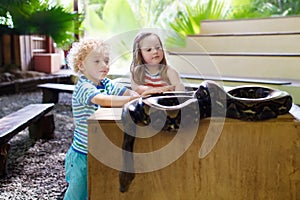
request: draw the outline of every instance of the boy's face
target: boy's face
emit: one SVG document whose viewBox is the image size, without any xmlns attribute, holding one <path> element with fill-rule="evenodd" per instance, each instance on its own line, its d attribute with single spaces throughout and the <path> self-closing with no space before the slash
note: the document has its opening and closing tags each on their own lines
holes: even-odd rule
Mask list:
<svg viewBox="0 0 300 200">
<path fill-rule="evenodd" d="M 164 55 L 163 54 L 163 50 L 158 38 L 154 35 L 150 35 L 150 36 L 145 37 L 140 43 L 141 52 L 144 60 L 146 63 L 146 64 L 155 65 L 160 64 L 160 63 L 162 60 Z"/>
<path fill-rule="evenodd" d="M 97 84 L 98 84 L 100 80 L 104 79 L 107 75 L 109 71 L 109 54 L 107 51 L 103 50 L 100 51 L 92 50 L 87 56 L 83 62 L 82 66 L 83 70 L 81 70 L 86 77 L 90 80 Z"/>
</svg>

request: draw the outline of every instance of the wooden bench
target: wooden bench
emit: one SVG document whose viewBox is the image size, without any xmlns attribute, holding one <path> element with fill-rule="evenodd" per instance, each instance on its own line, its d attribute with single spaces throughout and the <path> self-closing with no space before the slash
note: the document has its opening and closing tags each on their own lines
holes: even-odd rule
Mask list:
<svg viewBox="0 0 300 200">
<path fill-rule="evenodd" d="M 8 152 L 10 147 L 9 141 L 16 135 L 21 131 L 28 127 L 29 127 L 29 131 L 30 137 L 36 139 L 41 138 L 48 139 L 53 138 L 54 134 L 54 121 L 53 114 L 48 113 L 53 109 L 54 105 L 52 102 L 48 104 L 31 104 L 27 106 L 0 119 L 0 176 L 2 177 L 6 175 L 7 169 L 6 165 L 7 163 Z"/>
<path fill-rule="evenodd" d="M 43 84 L 39 84 L 38 87 L 38 88 L 42 89 L 43 95 L 43 103 L 57 103 L 59 99 L 59 94 L 60 92 L 73 93 L 75 86 L 75 85 L 70 84 L 52 83 L 47 83 Z M 126 87 L 130 88 L 130 79 L 129 82 L 126 78 L 126 82 L 122 81 L 120 82 L 118 81 L 122 79 L 116 78 L 118 79 L 113 80 L 114 82 L 118 82 L 125 86 Z"/>
<path fill-rule="evenodd" d="M 52 83 L 46 83 L 44 84 L 40 84 L 39 83 L 38 88 L 41 88 L 43 93 L 43 103 L 57 103 L 59 99 L 59 94 L 60 92 L 73 93 L 75 85 L 70 84 Z"/>
</svg>

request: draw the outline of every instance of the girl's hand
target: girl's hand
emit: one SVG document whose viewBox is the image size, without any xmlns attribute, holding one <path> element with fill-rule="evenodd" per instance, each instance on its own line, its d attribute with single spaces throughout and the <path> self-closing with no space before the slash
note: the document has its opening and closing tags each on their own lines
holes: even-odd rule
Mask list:
<svg viewBox="0 0 300 200">
<path fill-rule="evenodd" d="M 142 93 L 141 96 L 147 96 L 153 94 L 158 94 L 168 91 L 173 91 L 175 90 L 175 86 L 171 85 L 167 86 L 154 88 L 149 89 Z"/>
<path fill-rule="evenodd" d="M 174 91 L 176 87 L 175 85 L 170 85 L 162 87 L 163 88 L 163 92 L 170 91 Z"/>
</svg>

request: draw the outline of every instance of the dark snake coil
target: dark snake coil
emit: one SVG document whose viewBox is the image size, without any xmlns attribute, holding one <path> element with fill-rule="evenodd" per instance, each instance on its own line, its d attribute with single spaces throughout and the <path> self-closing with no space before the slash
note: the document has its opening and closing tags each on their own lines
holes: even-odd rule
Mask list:
<svg viewBox="0 0 300 200">
<path fill-rule="evenodd" d="M 126 192 L 135 176 L 134 170 L 133 151 L 136 129 L 136 125 L 140 125 L 145 126 L 149 125 L 158 130 L 166 130 L 171 131 L 179 129 L 181 124 L 187 125 L 190 123 L 199 123 L 199 120 L 208 117 L 225 117 L 249 121 L 257 121 L 275 118 L 279 115 L 288 113 L 292 105 L 292 97 L 286 92 L 266 87 L 251 85 L 236 87 L 228 91 L 226 91 L 215 82 L 211 81 L 203 81 L 197 90 L 192 92 L 168 92 L 151 96 L 146 98 L 139 98 L 124 105 L 122 113 L 122 121 L 124 129 L 124 136 L 122 148 L 123 150 L 123 169 L 119 172 L 120 192 Z"/>
</svg>

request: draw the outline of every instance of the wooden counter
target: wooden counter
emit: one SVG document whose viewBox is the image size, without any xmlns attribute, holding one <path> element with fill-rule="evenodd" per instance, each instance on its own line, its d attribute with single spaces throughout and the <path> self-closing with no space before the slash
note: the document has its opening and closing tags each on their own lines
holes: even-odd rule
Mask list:
<svg viewBox="0 0 300 200">
<path fill-rule="evenodd" d="M 159 170 L 142 173 L 137 173 L 127 192 L 123 193 L 119 192 L 119 173 L 118 168 L 121 164 L 122 157 L 120 150 L 123 139 L 122 124 L 120 120 L 121 108 L 100 108 L 88 121 L 89 125 L 88 184 L 89 199 L 95 200 L 99 199 L 110 200 L 124 199 L 129 200 L 195 200 L 199 199 L 208 200 L 259 200 L 263 199 L 278 200 L 300 200 L 300 124 L 290 114 L 279 116 L 278 118 L 259 122 L 248 122 L 231 119 L 226 119 L 224 125 L 220 119 L 205 119 L 200 121 L 200 125 L 190 145 L 186 148 L 179 143 L 172 144 L 175 150 L 162 155 L 166 157 L 153 158 L 153 162 L 164 160 L 183 150 L 183 154 L 176 160 L 169 165 Z M 137 138 L 135 142 L 135 152 L 146 153 L 161 150 L 175 139 L 176 134 L 171 132 L 161 132 L 149 138 Z M 206 135 L 215 133 L 213 140 L 218 139 L 216 143 L 206 156 L 201 158 L 199 151 Z M 141 129 L 143 134 L 150 134 L 151 130 Z M 148 166 L 135 166 L 141 169 Z M 220 137 L 218 137 L 218 128 L 220 128 Z M 188 145 L 188 140 L 182 142 Z M 187 136 L 191 133 L 186 132 Z M 206 140 L 206 142 L 215 142 Z"/>
</svg>

